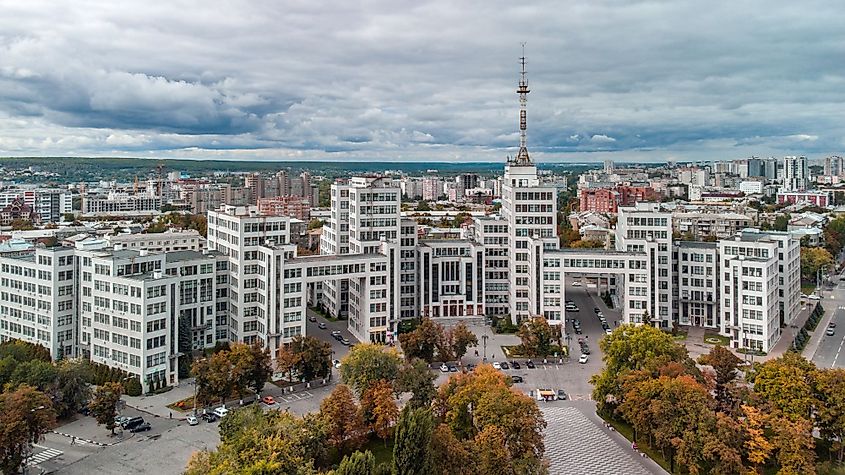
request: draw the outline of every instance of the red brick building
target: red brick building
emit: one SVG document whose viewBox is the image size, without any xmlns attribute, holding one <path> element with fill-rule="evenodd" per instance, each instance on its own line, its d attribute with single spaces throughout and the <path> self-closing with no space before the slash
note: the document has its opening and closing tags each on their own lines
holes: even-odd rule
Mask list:
<svg viewBox="0 0 845 475">
<path fill-rule="evenodd" d="M 269 198 L 258 198 L 257 205 L 261 214 L 273 216 L 288 216 L 296 218 L 306 222 L 310 221 L 310 203 L 308 198 L 297 196 L 281 196 Z"/>
<path fill-rule="evenodd" d="M 600 213 L 617 213 L 619 206 L 631 206 L 637 202 L 646 201 L 657 201 L 661 198 L 661 194 L 649 186 L 636 186 L 620 185 L 613 188 L 583 188 L 579 190 L 580 211 L 592 211 Z"/>
</svg>

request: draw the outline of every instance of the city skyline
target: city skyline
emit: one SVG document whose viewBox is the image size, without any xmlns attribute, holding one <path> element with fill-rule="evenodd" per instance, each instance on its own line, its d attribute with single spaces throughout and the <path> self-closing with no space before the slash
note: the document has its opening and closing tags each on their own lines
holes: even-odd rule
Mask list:
<svg viewBox="0 0 845 475">
<path fill-rule="evenodd" d="M 526 42 L 528 80 L 532 90 L 528 103 L 528 146 L 536 162 L 716 160 L 755 156 L 807 155 L 812 158 L 838 153 L 842 148 L 841 74 L 830 59 L 838 53 L 837 36 L 842 13 L 824 5 L 798 8 L 785 3 L 716 7 L 701 13 L 694 2 L 618 4 L 602 2 L 516 6 L 506 3 L 482 10 L 436 2 L 408 7 L 389 3 L 347 7 L 320 4 L 259 7 L 245 4 L 202 5 L 191 2 L 158 7 L 93 2 L 55 7 L 39 2 L 3 6 L 0 66 L 0 156 L 97 156 L 247 160 L 363 160 L 496 162 L 516 153 L 519 141 L 516 89 L 521 42 Z"/>
</svg>

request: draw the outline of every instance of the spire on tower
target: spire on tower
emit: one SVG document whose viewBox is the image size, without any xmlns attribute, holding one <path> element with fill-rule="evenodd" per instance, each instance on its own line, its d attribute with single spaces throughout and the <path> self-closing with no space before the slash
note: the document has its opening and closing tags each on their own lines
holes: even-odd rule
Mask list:
<svg viewBox="0 0 845 475">
<path fill-rule="evenodd" d="M 525 44 L 523 41 L 522 46 L 522 56 L 520 57 L 521 69 L 519 84 L 517 91 L 519 96 L 520 110 L 520 147 L 515 162 L 518 165 L 530 165 L 531 161 L 527 149 L 527 95 L 530 91 L 527 82 L 525 66 L 525 57 L 524 50 Z"/>
</svg>

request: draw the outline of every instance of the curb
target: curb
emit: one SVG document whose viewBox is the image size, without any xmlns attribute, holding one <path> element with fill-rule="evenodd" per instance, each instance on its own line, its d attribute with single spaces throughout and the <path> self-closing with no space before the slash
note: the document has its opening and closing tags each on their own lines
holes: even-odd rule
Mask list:
<svg viewBox="0 0 845 475">
<path fill-rule="evenodd" d="M 102 447 L 107 447 L 115 445 L 123 441 L 121 441 L 110 443 L 103 443 L 84 438 L 61 432 L 53 430 L 52 433 L 80 441 L 86 442 L 86 443 Z"/>
</svg>

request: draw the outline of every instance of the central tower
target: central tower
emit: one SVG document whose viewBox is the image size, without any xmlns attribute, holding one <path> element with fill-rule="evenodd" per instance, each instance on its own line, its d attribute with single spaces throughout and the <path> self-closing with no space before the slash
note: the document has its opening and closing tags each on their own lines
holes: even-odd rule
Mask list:
<svg viewBox="0 0 845 475">
<path fill-rule="evenodd" d="M 517 91 L 519 96 L 520 110 L 520 147 L 515 162 L 518 165 L 530 165 L 531 161 L 527 149 L 527 95 L 530 91 L 528 85 L 526 75 L 524 47 L 526 43 L 522 43 L 522 56 L 520 57 L 521 69 L 519 84 Z"/>
</svg>

